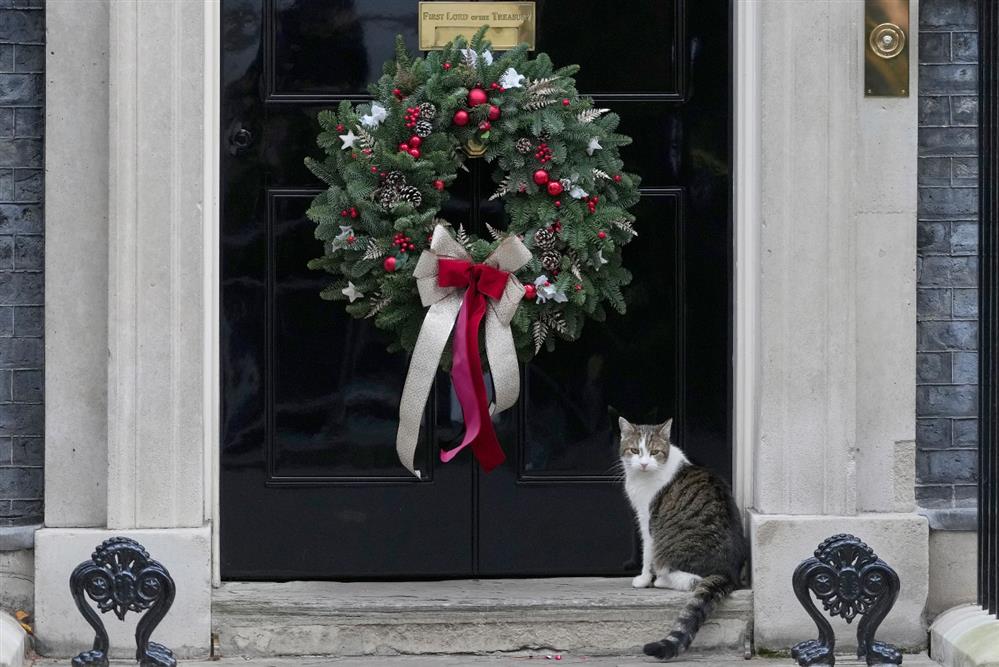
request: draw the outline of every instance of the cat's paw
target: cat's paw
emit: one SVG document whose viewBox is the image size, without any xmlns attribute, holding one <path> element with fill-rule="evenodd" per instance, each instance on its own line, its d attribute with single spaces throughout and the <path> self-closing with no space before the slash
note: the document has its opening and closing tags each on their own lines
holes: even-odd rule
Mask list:
<svg viewBox="0 0 999 667">
<path fill-rule="evenodd" d="M 694 574 L 680 571 L 672 571 L 656 577 L 655 588 L 670 589 L 687 592 L 694 590 L 703 577 Z"/>
<path fill-rule="evenodd" d="M 681 591 L 693 591 L 702 579 L 701 576 L 690 573 L 678 571 L 672 571 L 669 576 L 669 587 Z"/>
<path fill-rule="evenodd" d="M 637 588 L 645 588 L 649 587 L 652 583 L 653 579 L 651 574 L 643 573 L 633 578 L 631 583 L 632 587 Z"/>
</svg>

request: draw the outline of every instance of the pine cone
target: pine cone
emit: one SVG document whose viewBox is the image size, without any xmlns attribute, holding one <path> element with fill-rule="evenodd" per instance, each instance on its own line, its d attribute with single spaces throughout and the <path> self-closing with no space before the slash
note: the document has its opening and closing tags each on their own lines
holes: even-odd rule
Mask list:
<svg viewBox="0 0 999 667">
<path fill-rule="evenodd" d="M 419 137 L 424 138 L 428 137 L 433 132 L 433 124 L 428 120 L 422 119 L 417 121 L 414 127 L 414 134 Z"/>
<path fill-rule="evenodd" d="M 529 138 L 524 137 L 517 140 L 515 146 L 517 151 L 521 154 L 528 154 L 532 149 L 532 143 Z"/>
<path fill-rule="evenodd" d="M 429 102 L 424 102 L 419 105 L 418 108 L 420 118 L 425 120 L 432 121 L 436 116 L 437 111 L 435 106 Z"/>
<path fill-rule="evenodd" d="M 385 209 L 388 209 L 399 200 L 399 187 L 388 186 L 379 189 L 377 197 L 378 204 Z"/>
<path fill-rule="evenodd" d="M 549 132 L 543 131 L 538 136 L 539 141 L 543 143 L 547 143 L 550 140 L 551 136 Z"/>
<path fill-rule="evenodd" d="M 550 273 L 558 271 L 560 269 L 562 256 L 558 251 L 552 250 L 547 250 L 542 254 L 541 263 L 544 269 Z"/>
<path fill-rule="evenodd" d="M 406 184 L 406 179 L 404 174 L 399 171 L 389 171 L 385 177 L 385 184 L 389 186 L 400 186 Z"/>
<path fill-rule="evenodd" d="M 422 195 L 417 187 L 409 185 L 405 185 L 398 188 L 398 201 L 402 201 L 409 202 L 414 207 L 419 207 L 422 203 Z"/>
<path fill-rule="evenodd" d="M 554 248 L 556 240 L 555 234 L 549 229 L 543 228 L 537 230 L 534 235 L 535 246 L 543 250 L 550 250 Z"/>
</svg>

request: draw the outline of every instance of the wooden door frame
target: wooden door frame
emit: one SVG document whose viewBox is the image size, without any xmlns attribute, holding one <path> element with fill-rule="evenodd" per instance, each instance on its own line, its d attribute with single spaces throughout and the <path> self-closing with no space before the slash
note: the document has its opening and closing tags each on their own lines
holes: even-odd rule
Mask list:
<svg viewBox="0 0 999 667">
<path fill-rule="evenodd" d="M 734 375 L 732 405 L 733 413 L 733 491 L 739 507 L 744 511 L 753 505 L 753 462 L 757 429 L 759 361 L 759 322 L 760 202 L 759 159 L 760 87 L 760 6 L 749 0 L 730 0 L 733 71 L 730 98 L 733 107 L 732 158 L 733 236 L 734 278 L 732 290 Z M 221 382 L 220 351 L 220 229 L 221 139 L 221 0 L 205 0 L 205 43 L 204 118 L 200 120 L 204 129 L 204 292 L 205 326 L 203 343 L 205 358 L 204 450 L 206 514 L 212 526 L 212 579 L 214 587 L 221 584 L 220 563 L 220 412 Z"/>
</svg>

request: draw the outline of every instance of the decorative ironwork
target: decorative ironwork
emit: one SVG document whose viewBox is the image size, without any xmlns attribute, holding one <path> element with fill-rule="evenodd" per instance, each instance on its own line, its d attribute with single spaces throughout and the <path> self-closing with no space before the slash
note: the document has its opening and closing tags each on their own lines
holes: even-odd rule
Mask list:
<svg viewBox="0 0 999 667">
<path fill-rule="evenodd" d="M 175 583 L 166 568 L 151 558 L 143 546 L 130 538 L 114 537 L 103 542 L 94 552 L 90 560 L 82 563 L 74 570 L 70 578 L 70 588 L 77 607 L 95 633 L 92 649 L 79 654 L 71 661 L 74 667 L 92 666 L 107 667 L 109 663 L 109 638 L 101 617 L 86 599 L 92 600 L 101 614 L 111 611 L 121 621 L 129 611 L 146 614 L 139 620 L 136 630 L 136 660 L 141 667 L 175 667 L 177 662 L 169 648 L 148 640 L 171 606 L 175 596 Z"/>
<path fill-rule="evenodd" d="M 801 666 L 814 665 L 835 665 L 835 636 L 831 625 L 811 598 L 813 593 L 829 616 L 840 616 L 850 624 L 857 616 L 861 617 L 857 630 L 857 656 L 866 659 L 868 665 L 902 663 L 902 654 L 895 646 L 875 640 L 876 631 L 894 604 L 899 592 L 900 584 L 897 573 L 876 555 L 870 547 L 853 535 L 841 534 L 827 539 L 820 544 L 812 557 L 801 563 L 795 570 L 792 581 L 796 597 L 816 624 L 819 634 L 819 638 L 798 643 L 792 650 L 792 656 Z"/>
</svg>

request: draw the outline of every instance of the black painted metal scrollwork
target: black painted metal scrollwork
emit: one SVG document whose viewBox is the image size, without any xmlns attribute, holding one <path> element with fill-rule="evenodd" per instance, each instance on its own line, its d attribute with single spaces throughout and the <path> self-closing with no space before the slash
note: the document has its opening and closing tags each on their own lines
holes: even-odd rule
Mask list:
<svg viewBox="0 0 999 667">
<path fill-rule="evenodd" d="M 820 544 L 812 557 L 801 563 L 795 570 L 792 581 L 796 597 L 816 624 L 819 634 L 819 638 L 798 643 L 792 650 L 792 656 L 801 666 L 814 665 L 835 665 L 835 636 L 831 625 L 811 598 L 812 593 L 831 617 L 840 616 L 850 624 L 857 615 L 861 617 L 857 630 L 857 657 L 866 657 L 867 665 L 888 664 L 902 664 L 902 654 L 895 646 L 874 640 L 876 631 L 896 601 L 901 586 L 897 573 L 876 555 L 870 547 L 853 535 L 841 534 L 827 539 Z"/>
<path fill-rule="evenodd" d="M 152 633 L 171 607 L 175 596 L 175 583 L 164 566 L 151 558 L 143 546 L 130 538 L 114 537 L 103 542 L 94 552 L 90 560 L 82 563 L 74 570 L 70 578 L 70 587 L 76 606 L 96 633 L 92 648 L 77 655 L 71 662 L 74 667 L 94 666 L 107 667 L 109 663 L 109 638 L 100 615 L 111 610 L 119 620 L 123 620 L 127 612 L 145 613 L 136 627 L 136 660 L 141 667 L 175 667 L 177 663 L 170 649 L 149 640 Z M 86 601 L 87 596 L 96 604 L 97 610 Z"/>
</svg>

